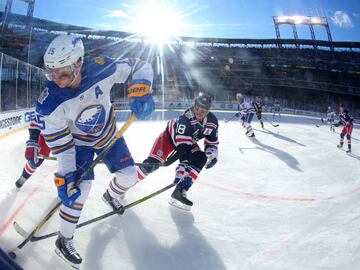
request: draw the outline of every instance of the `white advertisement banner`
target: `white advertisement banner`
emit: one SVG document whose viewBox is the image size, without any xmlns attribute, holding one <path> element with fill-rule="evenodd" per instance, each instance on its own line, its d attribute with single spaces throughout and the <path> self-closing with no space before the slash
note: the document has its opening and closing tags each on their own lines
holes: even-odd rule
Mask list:
<svg viewBox="0 0 360 270">
<path fill-rule="evenodd" d="M 24 110 L 16 111 L 5 113 L 0 114 L 0 135 L 1 137 L 5 136 L 9 133 L 10 133 L 28 126 L 29 125 L 31 121 L 35 119 L 35 113 L 33 109 L 28 109 Z"/>
</svg>

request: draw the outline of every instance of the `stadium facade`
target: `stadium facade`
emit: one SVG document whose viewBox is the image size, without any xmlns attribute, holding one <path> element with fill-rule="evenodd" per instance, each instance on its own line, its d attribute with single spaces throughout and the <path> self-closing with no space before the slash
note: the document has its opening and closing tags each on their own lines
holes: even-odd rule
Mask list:
<svg viewBox="0 0 360 270">
<path fill-rule="evenodd" d="M 324 112 L 328 105 L 336 106 L 343 101 L 352 111 L 355 117 L 360 118 L 360 42 L 339 42 L 318 40 L 290 39 L 231 39 L 182 37 L 178 40 L 171 41 L 161 47 L 146 42 L 143 38 L 126 32 L 97 30 L 79 26 L 63 24 L 22 15 L 9 14 L 6 23 L 2 25 L 0 35 L 1 68 L 1 111 L 32 107 L 45 82 L 42 73 L 42 57 L 46 47 L 53 38 L 60 33 L 77 35 L 83 39 L 89 57 L 105 54 L 114 57 L 139 57 L 152 63 L 156 74 L 154 84 L 156 100 L 161 101 L 185 103 L 193 97 L 196 92 L 205 91 L 213 94 L 217 103 L 232 104 L 237 91 L 249 96 L 264 96 L 264 102 L 270 106 L 276 100 L 287 109 Z M 115 101 L 121 102 L 126 96 L 125 85 L 116 85 L 112 94 Z M 227 104 L 221 107 L 227 108 Z"/>
</svg>

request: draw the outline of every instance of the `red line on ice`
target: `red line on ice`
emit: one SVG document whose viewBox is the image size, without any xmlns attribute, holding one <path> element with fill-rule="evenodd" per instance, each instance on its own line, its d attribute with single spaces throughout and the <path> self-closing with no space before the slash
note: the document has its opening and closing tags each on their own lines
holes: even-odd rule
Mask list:
<svg viewBox="0 0 360 270">
<path fill-rule="evenodd" d="M 39 185 L 32 189 L 32 190 L 28 196 L 25 199 L 10 216 L 5 222 L 0 229 L 0 238 L 10 225 L 11 225 L 18 214 L 25 206 L 30 199 L 35 193 L 39 188 L 40 185 Z"/>
<path fill-rule="evenodd" d="M 350 195 L 360 191 L 360 187 L 358 187 L 350 191 L 337 194 L 331 196 L 317 197 L 297 197 L 279 196 L 275 195 L 259 194 L 250 192 L 246 192 L 236 189 L 228 188 L 215 185 L 207 183 L 201 182 L 203 184 L 209 186 L 226 191 L 233 193 L 239 194 L 244 196 L 256 198 L 261 199 L 273 200 L 286 201 L 307 202 L 312 202 L 329 200 L 333 200 L 338 198 L 341 197 Z"/>
</svg>

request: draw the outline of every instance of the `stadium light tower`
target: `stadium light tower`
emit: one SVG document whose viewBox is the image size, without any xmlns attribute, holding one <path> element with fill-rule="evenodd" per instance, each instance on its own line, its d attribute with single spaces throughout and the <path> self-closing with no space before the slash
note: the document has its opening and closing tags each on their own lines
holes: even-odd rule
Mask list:
<svg viewBox="0 0 360 270">
<path fill-rule="evenodd" d="M 3 29 L 6 24 L 6 21 L 8 17 L 11 13 L 11 11 L 13 0 L 7 0 L 6 3 L 4 13 L 3 13 L 1 18 L 0 21 L 2 28 Z M 29 17 L 33 17 L 34 6 L 35 4 L 35 0 L 19 0 L 28 4 L 27 16 Z M 26 28 L 29 29 L 31 25 L 27 25 Z"/>
<path fill-rule="evenodd" d="M 310 30 L 312 40 L 316 40 L 315 34 L 313 26 L 316 25 L 324 26 L 326 29 L 327 34 L 329 43 L 330 42 L 332 42 L 332 38 L 328 22 L 326 17 L 304 16 L 274 16 L 273 19 L 276 35 L 277 39 L 281 38 L 280 34 L 279 25 L 284 24 L 291 25 L 293 30 L 294 39 L 297 40 L 298 36 L 297 32 L 296 25 L 301 24 L 308 25 Z"/>
</svg>

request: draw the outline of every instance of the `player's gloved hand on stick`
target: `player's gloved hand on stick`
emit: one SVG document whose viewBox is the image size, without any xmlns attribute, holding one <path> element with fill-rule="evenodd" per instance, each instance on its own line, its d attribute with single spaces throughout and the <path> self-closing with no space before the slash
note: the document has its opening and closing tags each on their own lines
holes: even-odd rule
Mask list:
<svg viewBox="0 0 360 270">
<path fill-rule="evenodd" d="M 143 119 L 147 116 L 148 116 L 153 112 L 155 108 L 155 104 L 151 95 L 151 82 L 146 80 L 135 80 L 131 82 L 131 84 L 128 89 L 128 96 L 130 99 L 130 107 L 131 111 L 135 114 L 138 119 Z"/>
<path fill-rule="evenodd" d="M 235 114 L 236 117 L 240 117 L 240 112 L 238 112 L 236 113 Z"/>
<path fill-rule="evenodd" d="M 148 116 L 153 112 L 155 108 L 155 104 L 151 95 L 149 94 L 146 95 L 141 97 L 136 97 L 131 99 L 130 103 L 130 107 L 131 111 L 135 114 L 138 119 L 143 119 Z"/>
<path fill-rule="evenodd" d="M 76 180 L 74 172 L 69 172 L 71 173 L 67 173 L 64 177 L 56 173 L 55 174 L 54 182 L 58 190 L 58 196 L 61 200 L 64 205 L 70 207 L 74 204 L 75 200 L 81 195 L 81 193 L 79 189 L 75 187 L 75 180 Z"/>
<path fill-rule="evenodd" d="M 39 154 L 40 148 L 37 141 L 33 140 L 28 140 L 26 143 L 25 157 L 33 168 L 35 168 L 39 166 Z"/>
<path fill-rule="evenodd" d="M 211 168 L 217 163 L 218 159 L 218 151 L 217 147 L 209 147 L 205 150 L 205 154 L 208 160 L 205 168 L 207 169 Z"/>
</svg>

